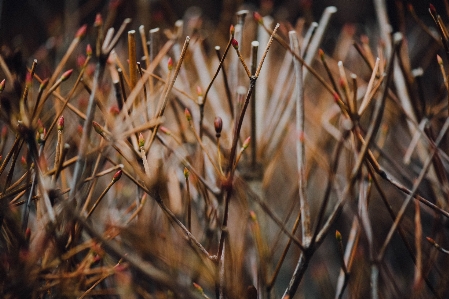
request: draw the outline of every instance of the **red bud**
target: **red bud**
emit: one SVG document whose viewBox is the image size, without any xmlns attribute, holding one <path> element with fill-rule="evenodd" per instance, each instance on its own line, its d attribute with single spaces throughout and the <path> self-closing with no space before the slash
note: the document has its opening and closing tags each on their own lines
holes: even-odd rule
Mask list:
<svg viewBox="0 0 449 299">
<path fill-rule="evenodd" d="M 431 14 L 436 15 L 437 13 L 436 9 L 434 5 L 430 3 L 429 6 L 429 7 Z"/>
<path fill-rule="evenodd" d="M 251 137 L 247 137 L 244 142 L 242 146 L 243 149 L 246 149 L 249 145 L 250 143 Z"/>
<path fill-rule="evenodd" d="M 37 123 L 37 132 L 40 134 L 42 134 L 44 130 L 43 124 L 40 118 L 39 120 L 38 118 Z"/>
<path fill-rule="evenodd" d="M 31 234 L 31 229 L 28 227 L 25 232 L 25 238 L 27 242 L 29 242 Z"/>
<path fill-rule="evenodd" d="M 145 143 L 145 140 L 142 134 L 143 133 L 139 133 L 139 141 L 138 139 L 139 146 L 140 148 L 144 147 Z"/>
<path fill-rule="evenodd" d="M 95 130 L 98 134 L 103 136 L 104 131 L 102 127 L 101 128 L 100 124 L 95 121 L 93 121 L 92 124 Z"/>
<path fill-rule="evenodd" d="M 114 175 L 112 181 L 115 182 L 119 180 L 121 178 L 122 174 L 122 170 L 118 170 Z"/>
<path fill-rule="evenodd" d="M 103 22 L 103 21 L 102 17 L 100 13 L 97 13 L 95 19 L 94 26 L 97 27 L 102 26 Z"/>
<path fill-rule="evenodd" d="M 256 22 L 260 23 L 258 24 L 263 24 L 263 18 L 258 12 L 254 12 L 253 15 L 254 18 Z"/>
<path fill-rule="evenodd" d="M 119 108 L 115 105 L 111 107 L 109 111 L 113 116 L 117 116 L 120 112 Z"/>
<path fill-rule="evenodd" d="M 73 69 L 71 69 L 63 73 L 61 77 L 60 78 L 61 81 L 65 81 L 65 80 L 69 79 L 73 71 Z"/>
<path fill-rule="evenodd" d="M 305 136 L 304 131 L 300 131 L 298 135 L 298 137 L 299 141 L 303 143 L 305 139 Z"/>
<path fill-rule="evenodd" d="M 168 66 L 167 64 L 168 70 L 172 70 L 173 68 L 173 61 L 171 57 L 168 59 Z"/>
<path fill-rule="evenodd" d="M 342 241 L 342 237 L 340 232 L 337 230 L 336 231 L 335 236 L 337 241 L 340 242 Z"/>
<path fill-rule="evenodd" d="M 185 115 L 188 122 L 190 122 L 192 120 L 192 116 L 189 110 L 186 108 L 185 111 Z"/>
<path fill-rule="evenodd" d="M 49 81 L 49 79 L 47 78 L 43 80 L 40 85 L 39 90 L 40 91 L 44 90 L 47 86 Z"/>
<path fill-rule="evenodd" d="M 167 128 L 163 126 L 160 126 L 159 129 L 160 131 L 167 135 L 171 135 L 171 131 Z"/>
<path fill-rule="evenodd" d="M 2 92 L 4 90 L 5 86 L 5 82 L 6 82 L 4 78 L 0 83 L 0 92 Z"/>
<path fill-rule="evenodd" d="M 76 38 L 80 38 L 84 36 L 87 30 L 87 26 L 86 24 L 84 25 L 78 29 L 78 30 L 75 35 Z"/>
<path fill-rule="evenodd" d="M 31 73 L 27 72 L 26 75 L 26 85 L 30 86 L 32 82 L 32 78 Z"/>
<path fill-rule="evenodd" d="M 7 137 L 8 132 L 8 128 L 6 125 L 2 127 L 1 134 L 1 138 L 4 139 Z"/>
<path fill-rule="evenodd" d="M 343 78 L 340 78 L 339 82 L 340 86 L 343 90 L 346 90 L 347 87 L 346 82 Z"/>
<path fill-rule="evenodd" d="M 78 54 L 77 61 L 77 66 L 81 68 L 82 67 L 84 66 L 86 59 L 86 57 L 84 55 L 80 54 L 79 56 Z"/>
<path fill-rule="evenodd" d="M 222 130 L 223 121 L 222 121 L 221 117 L 216 117 L 214 121 L 214 127 L 217 135 L 220 135 Z"/>
<path fill-rule="evenodd" d="M 319 55 L 322 60 L 324 59 L 325 55 L 323 50 L 321 49 L 319 49 Z"/>
<path fill-rule="evenodd" d="M 89 43 L 86 47 L 86 54 L 87 56 L 91 56 L 92 54 L 92 48 L 90 44 Z"/>
<path fill-rule="evenodd" d="M 233 38 L 231 42 L 232 46 L 236 49 L 238 49 L 238 47 L 239 45 L 237 40 Z"/>
<path fill-rule="evenodd" d="M 339 101 L 339 95 L 335 92 L 334 91 L 333 98 L 334 96 L 334 101 L 337 102 Z"/>
<path fill-rule="evenodd" d="M 57 124 L 57 129 L 58 131 L 62 131 L 64 128 L 64 118 L 65 117 L 61 116 L 58 121 Z"/>
<path fill-rule="evenodd" d="M 250 211 L 250 217 L 252 221 L 256 222 L 257 221 L 257 217 L 255 212 L 254 211 Z"/>
<path fill-rule="evenodd" d="M 195 289 L 201 293 L 203 293 L 203 288 L 198 284 L 194 282 L 193 281 L 193 285 Z"/>
<path fill-rule="evenodd" d="M 27 162 L 25 156 L 22 155 L 21 158 L 21 164 L 25 169 L 27 166 Z"/>
</svg>

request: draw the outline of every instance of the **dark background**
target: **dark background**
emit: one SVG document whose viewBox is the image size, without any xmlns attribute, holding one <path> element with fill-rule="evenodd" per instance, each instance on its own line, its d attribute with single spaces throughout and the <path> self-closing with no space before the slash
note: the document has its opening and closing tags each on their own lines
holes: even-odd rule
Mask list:
<svg viewBox="0 0 449 299">
<path fill-rule="evenodd" d="M 340 26 L 345 23 L 352 23 L 364 25 L 375 22 L 372 0 L 285 0 L 269 1 L 265 0 L 239 1 L 227 0 L 211 1 L 189 0 L 139 0 L 129 1 L 85 0 L 71 1 L 49 0 L 0 0 L 0 45 L 6 45 L 11 49 L 20 48 L 25 56 L 31 55 L 42 45 L 48 42 L 47 47 L 52 47 L 51 43 L 59 41 L 48 38 L 61 36 L 69 30 L 74 31 L 83 23 L 92 24 L 96 13 L 101 12 L 105 13 L 108 5 L 118 3 L 117 24 L 128 16 L 141 23 L 135 26 L 136 29 L 142 23 L 148 28 L 171 26 L 176 20 L 182 18 L 189 7 L 196 6 L 201 8 L 204 18 L 210 22 L 216 24 L 224 18 L 223 10 L 230 11 L 235 11 L 242 7 L 247 7 L 259 10 L 264 14 L 271 14 L 279 21 L 287 21 L 294 23 L 297 18 L 302 16 L 311 21 L 317 21 L 326 6 L 335 5 L 339 10 L 333 20 L 333 26 Z M 413 5 L 417 13 L 430 21 L 430 17 L 427 10 L 430 1 L 416 0 L 399 1 L 387 0 L 392 27 L 397 28 L 396 20 L 399 6 L 405 7 L 409 4 Z M 431 1 L 444 16 L 445 9 L 442 1 Z M 70 23 L 68 16 L 78 15 L 77 21 Z"/>
</svg>

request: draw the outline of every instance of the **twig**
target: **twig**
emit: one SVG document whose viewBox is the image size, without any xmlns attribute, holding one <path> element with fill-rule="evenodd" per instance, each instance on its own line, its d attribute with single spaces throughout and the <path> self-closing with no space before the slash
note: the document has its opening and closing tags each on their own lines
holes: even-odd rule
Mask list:
<svg viewBox="0 0 449 299">
<path fill-rule="evenodd" d="M 304 118 L 304 87 L 302 66 L 298 60 L 293 60 L 295 75 L 295 86 L 297 98 L 296 99 L 296 136 L 297 134 L 296 146 L 298 179 L 300 207 L 302 232 L 302 242 L 305 247 L 310 246 L 311 236 L 310 209 L 308 200 L 306 196 L 305 159 L 305 147 L 304 143 L 305 141 Z M 290 42 L 290 46 L 296 54 L 300 55 L 300 51 L 298 39 L 295 31 L 290 31 L 289 34 Z"/>
<path fill-rule="evenodd" d="M 387 247 L 393 236 L 393 235 L 397 228 L 405 213 L 406 208 L 410 202 L 414 197 L 414 195 L 427 172 L 427 171 L 431 165 L 432 159 L 435 153 L 437 148 L 442 140 L 445 134 L 449 127 L 449 119 L 446 120 L 435 143 L 424 164 L 420 174 L 416 180 L 410 193 L 402 205 L 392 226 L 390 229 L 388 234 L 378 254 L 377 259 L 379 262 L 383 258 Z"/>
</svg>

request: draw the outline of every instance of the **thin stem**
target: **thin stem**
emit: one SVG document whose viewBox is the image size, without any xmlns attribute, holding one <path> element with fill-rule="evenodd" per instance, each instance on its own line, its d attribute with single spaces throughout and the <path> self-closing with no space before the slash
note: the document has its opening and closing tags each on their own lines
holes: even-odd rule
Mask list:
<svg viewBox="0 0 449 299">
<path fill-rule="evenodd" d="M 187 36 L 183 47 L 177 64 L 175 70 L 173 77 L 164 95 L 163 101 L 161 106 L 156 116 L 160 117 L 164 114 L 168 101 L 170 93 L 178 76 L 182 64 L 184 60 L 187 49 L 190 42 L 190 38 L 191 37 Z M 153 129 L 152 134 L 147 147 L 147 150 L 149 150 L 156 136 L 158 129 L 159 126 L 157 126 Z"/>
<path fill-rule="evenodd" d="M 189 120 L 189 125 L 194 135 L 202 150 L 206 155 L 212 165 L 219 176 L 221 174 L 220 170 L 214 162 L 212 158 L 202 142 L 200 137 L 197 132 L 195 128 L 192 120 Z"/>
<path fill-rule="evenodd" d="M 234 47 L 234 48 L 241 63 L 244 68 L 245 71 L 249 79 L 251 77 L 251 73 L 240 52 L 238 48 L 239 47 Z"/>
<path fill-rule="evenodd" d="M 426 237 L 427 241 L 431 244 L 437 249 L 441 252 L 445 254 L 449 255 L 449 250 L 447 250 L 443 248 L 431 238 L 430 237 Z"/>
<path fill-rule="evenodd" d="M 8 163 L 11 158 L 16 151 L 20 143 L 21 139 L 19 135 L 17 135 L 11 148 L 11 149 L 3 160 L 3 161 L 0 167 L 0 175 L 2 174 Z"/>
<path fill-rule="evenodd" d="M 145 67 L 148 68 L 150 64 L 150 60 L 148 48 L 147 44 L 147 40 L 145 30 L 144 24 L 139 27 L 139 32 L 141 39 L 142 49 L 144 54 L 145 60 Z"/>
<path fill-rule="evenodd" d="M 286 289 L 282 298 L 293 298 L 296 292 L 300 282 L 305 272 L 308 267 L 308 264 L 310 259 L 310 255 L 303 252 L 300 255 L 300 256 L 292 277 L 287 288 Z"/>
<path fill-rule="evenodd" d="M 305 119 L 304 112 L 304 87 L 302 66 L 298 60 L 293 60 L 295 74 L 296 104 L 296 131 L 297 137 L 296 144 L 297 164 L 298 178 L 299 194 L 301 219 L 302 235 L 302 242 L 305 247 L 309 246 L 311 239 L 310 209 L 308 200 L 306 196 L 305 159 L 305 138 L 304 123 Z M 296 54 L 300 55 L 299 42 L 295 31 L 290 31 L 289 34 L 290 42 L 290 46 Z"/>
<path fill-rule="evenodd" d="M 256 91 L 254 90 L 251 97 L 251 136 L 254 136 L 251 140 L 251 166 L 254 171 L 256 167 L 257 157 L 257 140 L 256 129 L 257 131 L 256 124 Z M 257 66 L 257 56 L 259 45 L 259 41 L 253 41 L 251 44 L 251 74 L 255 75 Z M 253 88 L 256 89 L 256 83 Z"/>
<path fill-rule="evenodd" d="M 374 81 L 376 78 L 378 69 L 379 69 L 380 60 L 381 59 L 377 58 L 375 64 L 372 74 L 367 87 L 365 95 L 358 110 L 358 114 L 359 116 L 362 115 L 369 103 L 372 98 L 372 96 L 370 96 L 371 92 L 373 89 Z"/>
<path fill-rule="evenodd" d="M 223 76 L 223 80 L 225 88 L 226 96 L 228 103 L 231 116 L 232 120 L 234 117 L 234 111 L 231 93 L 227 76 L 225 69 L 223 68 L 222 72 Z M 222 59 L 219 46 L 216 46 L 215 49 L 218 58 L 221 62 Z"/>
<path fill-rule="evenodd" d="M 100 59 L 96 66 L 92 88 L 89 99 L 88 108 L 86 115 L 86 119 L 84 123 L 83 130 L 83 134 L 80 141 L 78 152 L 78 158 L 76 162 L 71 185 L 71 190 L 69 194 L 69 198 L 76 203 L 79 200 L 76 200 L 75 195 L 80 183 L 80 179 L 84 171 L 86 160 L 86 154 L 92 129 L 92 123 L 95 112 L 95 95 L 102 79 L 106 63 L 106 59 Z"/>
<path fill-rule="evenodd" d="M 218 75 L 220 70 L 222 69 L 224 61 L 227 55 L 229 49 L 231 45 L 232 39 L 233 38 L 230 38 L 226 46 L 224 53 L 222 57 L 220 57 L 219 52 L 219 48 L 215 47 L 215 50 L 218 51 L 217 54 L 220 61 L 216 71 L 204 94 L 204 105 L 206 105 L 207 100 L 207 96 L 211 88 L 213 83 Z M 223 71 L 223 73 L 226 78 L 226 75 Z"/>
<path fill-rule="evenodd" d="M 185 168 L 184 171 L 185 179 L 186 183 L 187 195 L 187 228 L 191 233 L 191 197 L 190 188 L 189 173 L 187 168 Z"/>
<path fill-rule="evenodd" d="M 397 228 L 405 213 L 406 209 L 413 198 L 420 184 L 424 178 L 430 166 L 437 148 L 442 140 L 445 134 L 449 127 L 449 119 L 446 120 L 435 143 L 424 164 L 419 176 L 415 181 L 411 192 L 406 199 L 402 205 L 392 226 L 390 229 L 388 234 L 378 254 L 377 259 L 379 261 L 383 259 L 386 249 L 393 236 L 393 235 Z"/>
<path fill-rule="evenodd" d="M 140 147 L 140 152 L 142 160 L 143 165 L 144 167 L 145 173 L 149 178 L 151 175 L 150 171 L 149 166 L 146 155 L 145 150 L 143 146 Z"/>
<path fill-rule="evenodd" d="M 117 180 L 113 179 L 107 186 L 100 195 L 95 202 L 89 211 L 86 217 L 87 218 L 91 217 L 90 216 L 96 208 L 100 202 L 104 197 L 106 194 L 114 184 Z"/>
<path fill-rule="evenodd" d="M 281 268 L 284 262 L 289 249 L 293 241 L 290 237 L 284 249 L 272 275 L 271 278 L 267 284 L 267 292 L 270 292 L 274 285 Z M 298 214 L 295 220 L 292 230 L 292 235 L 295 235 L 296 231 L 299 226 L 301 217 L 301 213 L 298 213 Z"/>
<path fill-rule="evenodd" d="M 137 67 L 136 51 L 135 30 L 131 30 L 129 31 L 128 32 L 128 58 L 130 82 L 130 90 L 132 90 L 135 86 L 137 82 L 137 76 L 136 65 Z"/>
</svg>

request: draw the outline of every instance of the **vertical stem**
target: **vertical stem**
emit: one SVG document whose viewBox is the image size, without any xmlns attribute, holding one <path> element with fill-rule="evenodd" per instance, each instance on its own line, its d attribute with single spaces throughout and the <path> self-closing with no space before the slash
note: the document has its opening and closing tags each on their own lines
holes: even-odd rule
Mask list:
<svg viewBox="0 0 449 299">
<path fill-rule="evenodd" d="M 227 99 L 232 119 L 234 118 L 234 108 L 233 106 L 231 93 L 227 76 L 225 69 L 223 68 L 222 70 L 223 78 L 225 89 Z M 221 62 L 222 58 L 220 48 L 219 46 L 217 46 L 216 45 L 215 50 L 218 58 Z"/>
<path fill-rule="evenodd" d="M 293 61 L 296 79 L 295 85 L 296 93 L 296 116 L 297 146 L 297 157 L 298 179 L 300 206 L 300 211 L 302 215 L 301 221 L 302 227 L 302 241 L 304 246 L 307 247 L 310 243 L 311 238 L 310 217 L 310 210 L 308 201 L 306 195 L 305 168 L 305 156 L 304 133 L 304 93 L 303 78 L 302 65 L 298 60 L 294 59 Z M 294 52 L 300 55 L 299 42 L 295 31 L 289 31 L 290 45 Z"/>
<path fill-rule="evenodd" d="M 254 85 L 254 89 L 251 98 L 251 137 L 252 135 L 251 144 L 251 166 L 253 170 L 255 170 L 256 164 L 256 156 L 257 152 L 256 145 L 257 147 L 256 124 L 256 93 L 255 91 L 256 85 Z M 259 45 L 259 41 L 253 41 L 251 44 L 252 48 L 251 73 L 254 76 L 257 68 L 257 54 Z"/>
<path fill-rule="evenodd" d="M 158 38 L 160 29 L 158 28 L 154 28 L 149 31 L 149 38 L 150 42 L 149 47 L 149 57 L 148 66 L 152 63 L 155 58 L 157 54 L 158 48 Z M 152 95 L 154 91 L 154 82 L 152 77 L 149 78 L 150 88 L 150 95 Z"/>
<path fill-rule="evenodd" d="M 135 86 L 137 82 L 137 72 L 136 67 L 137 65 L 136 52 L 135 31 L 136 30 L 132 30 L 128 31 L 128 52 L 129 66 L 130 86 L 130 90 L 132 90 Z"/>
<path fill-rule="evenodd" d="M 143 24 L 139 28 L 139 32 L 141 39 L 142 47 L 145 58 L 145 68 L 148 69 L 150 64 L 150 58 L 148 49 L 147 40 L 145 32 L 145 28 Z"/>
<path fill-rule="evenodd" d="M 190 188 L 190 184 L 188 175 L 186 175 L 186 179 L 187 197 L 188 202 L 187 205 L 187 228 L 191 233 L 191 199 Z M 186 170 L 184 171 L 186 174 Z M 188 168 L 184 168 L 186 169 Z"/>
<path fill-rule="evenodd" d="M 81 138 L 78 153 L 78 159 L 75 165 L 69 196 L 70 199 L 76 201 L 75 196 L 78 186 L 81 181 L 80 179 L 84 170 L 87 150 L 88 145 L 92 128 L 92 123 L 95 112 L 95 95 L 99 86 L 102 76 L 104 72 L 106 61 L 103 57 L 100 57 L 95 70 L 91 93 L 89 99 L 88 107 L 86 115 L 86 119 L 84 123 L 83 130 L 83 134 Z"/>
</svg>

